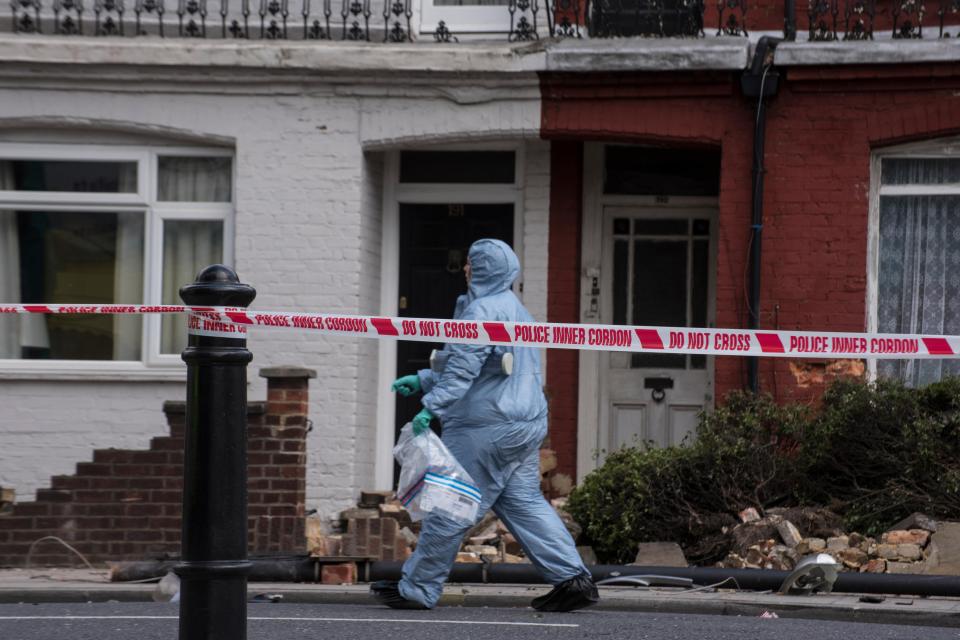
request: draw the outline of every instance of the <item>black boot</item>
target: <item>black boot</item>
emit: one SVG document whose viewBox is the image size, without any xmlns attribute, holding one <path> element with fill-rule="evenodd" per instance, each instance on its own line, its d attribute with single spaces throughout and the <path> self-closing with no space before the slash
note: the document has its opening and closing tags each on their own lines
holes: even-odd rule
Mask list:
<svg viewBox="0 0 960 640">
<path fill-rule="evenodd" d="M 417 602 L 406 599 L 400 594 L 397 581 L 382 580 L 371 584 L 370 593 L 374 597 L 380 602 L 385 605 L 395 609 L 404 609 L 425 610 L 427 607 Z"/>
<path fill-rule="evenodd" d="M 533 600 L 531 606 L 539 611 L 564 612 L 584 608 L 596 604 L 599 600 L 599 593 L 589 574 L 585 573 L 558 584 L 548 593 Z"/>
</svg>

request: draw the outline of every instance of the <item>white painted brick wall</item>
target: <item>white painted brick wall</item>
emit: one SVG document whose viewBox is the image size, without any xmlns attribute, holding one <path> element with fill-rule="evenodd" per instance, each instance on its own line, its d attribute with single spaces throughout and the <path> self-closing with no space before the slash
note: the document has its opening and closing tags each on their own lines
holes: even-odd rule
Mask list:
<svg viewBox="0 0 960 640">
<path fill-rule="evenodd" d="M 523 303 L 538 322 L 547 322 L 548 259 L 550 174 L 550 149 L 549 142 L 542 140 L 532 140 L 525 143 L 525 179 L 523 203 L 524 213 L 524 282 Z M 546 380 L 548 350 L 544 348 L 541 352 L 543 376 Z"/>
<path fill-rule="evenodd" d="M 320 85 L 297 89 L 236 91 L 241 84 L 150 89 L 148 83 L 112 83 L 97 90 L 89 77 L 82 85 L 59 81 L 56 89 L 0 84 L 0 119 L 33 118 L 79 122 L 124 123 L 126 139 L 138 139 L 131 129 L 170 130 L 236 140 L 236 209 L 235 266 L 242 280 L 258 288 L 258 308 L 353 313 L 377 313 L 380 299 L 380 261 L 383 149 L 401 140 L 405 144 L 499 136 L 508 139 L 537 136 L 540 106 L 534 91 L 474 104 L 457 104 L 441 92 L 422 98 L 354 95 Z M 89 460 L 95 447 L 146 447 L 150 437 L 167 433 L 161 402 L 183 398 L 183 383 L 24 381 L 0 381 L 0 485 L 13 486 L 22 497 L 48 484 L 49 475 L 71 473 L 76 462 Z M 312 430 L 308 439 L 308 508 L 317 508 L 326 520 L 354 502 L 360 489 L 373 483 L 377 385 L 377 346 L 375 341 L 282 332 L 253 332 L 248 344 L 255 357 L 249 371 L 251 401 L 265 398 L 265 381 L 256 374 L 261 367 L 287 365 L 317 368 L 319 376 L 310 383 Z M 525 228 L 526 300 L 537 318 L 546 318 L 546 237 L 549 158 L 547 143 L 532 139 L 527 146 L 527 217 Z M 52 130 L 29 132 L 0 129 L 0 140 L 57 139 Z"/>
<path fill-rule="evenodd" d="M 550 150 L 549 142 L 541 140 L 534 140 L 525 142 L 525 180 L 523 202 L 524 214 L 523 243 L 524 281 L 523 302 L 530 312 L 539 322 L 547 322 L 547 268 L 548 250 Z"/>
</svg>

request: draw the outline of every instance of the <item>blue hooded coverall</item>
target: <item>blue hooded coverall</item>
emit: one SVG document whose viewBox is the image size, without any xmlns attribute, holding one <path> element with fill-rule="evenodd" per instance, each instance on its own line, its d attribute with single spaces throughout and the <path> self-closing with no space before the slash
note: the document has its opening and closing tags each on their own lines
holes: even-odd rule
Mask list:
<svg viewBox="0 0 960 640">
<path fill-rule="evenodd" d="M 587 571 L 565 526 L 540 491 L 539 447 L 547 432 L 547 404 L 543 393 L 539 351 L 535 349 L 454 344 L 444 346 L 448 359 L 440 375 L 427 368 L 418 372 L 423 392 L 422 405 L 442 421 L 442 441 L 474 480 L 482 495 L 478 521 L 491 507 L 523 547 L 525 553 L 548 582 L 555 586 Z M 469 252 L 472 274 L 467 294 L 458 298 L 453 319 L 528 322 L 535 321 L 510 289 L 519 274 L 519 259 L 506 243 L 496 240 L 479 240 L 472 245 Z M 413 555 L 405 562 L 398 588 L 402 597 L 432 608 L 436 604 L 468 527 L 433 513 L 424 519 L 418 545 Z M 512 352 L 514 359 L 512 376 L 482 366 L 494 352 Z"/>
</svg>

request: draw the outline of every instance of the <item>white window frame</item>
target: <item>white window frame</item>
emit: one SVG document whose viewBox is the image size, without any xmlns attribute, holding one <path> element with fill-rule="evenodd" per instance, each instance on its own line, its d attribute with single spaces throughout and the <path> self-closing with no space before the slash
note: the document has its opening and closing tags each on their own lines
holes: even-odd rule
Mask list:
<svg viewBox="0 0 960 640">
<path fill-rule="evenodd" d="M 435 5 L 432 0 L 419 0 L 420 10 L 419 34 L 434 34 L 439 22 L 443 21 L 452 34 L 459 38 L 465 35 L 479 36 L 483 34 L 506 34 L 510 28 L 510 16 L 507 5 L 471 6 L 449 6 Z M 545 9 L 538 13 L 538 32 L 540 26 L 540 14 L 546 20 Z"/>
<path fill-rule="evenodd" d="M 142 301 L 119 300 L 115 303 L 146 304 L 161 304 L 163 263 L 163 223 L 168 220 L 218 221 L 223 223 L 223 260 L 227 265 L 234 262 L 234 209 L 236 198 L 236 162 L 231 163 L 231 201 L 223 203 L 158 202 L 158 158 L 162 156 L 193 157 L 236 157 L 232 149 L 189 146 L 150 146 L 0 143 L 0 160 L 116 161 L 137 163 L 137 189 L 135 193 L 92 193 L 0 191 L 0 209 L 82 212 L 114 211 L 143 213 L 144 219 L 144 274 Z M 85 380 L 134 379 L 185 380 L 185 368 L 179 354 L 160 354 L 160 314 L 143 316 L 141 339 L 141 357 L 139 361 L 42 360 L 0 359 L 0 379 L 81 379 Z"/>
<path fill-rule="evenodd" d="M 878 332 L 879 264 L 879 236 L 880 198 L 884 196 L 937 195 L 960 195 L 960 183 L 947 185 L 881 185 L 882 160 L 886 159 L 903 158 L 912 160 L 933 159 L 960 158 L 960 136 L 934 141 L 928 141 L 875 150 L 871 155 L 871 167 L 868 223 L 866 313 L 866 329 L 869 334 Z M 877 376 L 877 359 L 867 358 L 867 375 L 869 380 L 875 380 Z"/>
</svg>

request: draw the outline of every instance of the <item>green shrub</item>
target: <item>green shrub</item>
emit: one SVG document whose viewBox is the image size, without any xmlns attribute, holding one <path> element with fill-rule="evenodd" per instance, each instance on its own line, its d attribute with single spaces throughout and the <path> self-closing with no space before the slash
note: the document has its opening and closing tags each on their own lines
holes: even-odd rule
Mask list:
<svg viewBox="0 0 960 640">
<path fill-rule="evenodd" d="M 868 533 L 877 533 L 916 510 L 935 517 L 960 515 L 960 493 L 957 480 L 960 469 L 958 430 L 960 426 L 960 379 L 951 378 L 920 389 L 911 389 L 897 382 L 882 380 L 870 385 L 852 381 L 838 381 L 826 391 L 819 417 L 811 424 L 810 435 L 801 449 L 801 482 L 797 489 L 797 499 L 809 503 L 833 505 L 849 528 Z"/>
<path fill-rule="evenodd" d="M 721 532 L 723 526 L 734 524 L 736 513 L 747 506 L 765 507 L 788 498 L 793 480 L 784 461 L 793 459 L 798 434 L 802 433 L 806 409 L 800 406 L 780 407 L 767 397 L 734 392 L 714 413 L 702 414 L 695 441 L 685 446 L 656 449 L 630 447 L 609 453 L 602 467 L 586 477 L 570 496 L 567 508 L 583 528 L 600 559 L 616 562 L 632 561 L 638 541 L 671 540 L 679 542 L 691 561 L 712 561 L 726 555 L 727 542 Z"/>
<path fill-rule="evenodd" d="M 602 561 L 631 562 L 638 542 L 668 540 L 679 542 L 691 562 L 708 563 L 724 557 L 730 544 L 722 528 L 737 523 L 737 513 L 750 505 L 762 510 L 775 506 L 827 506 L 841 515 L 849 529 L 874 534 L 916 510 L 935 517 L 960 516 L 960 379 L 949 379 L 917 390 L 887 380 L 871 384 L 850 380 L 838 380 L 827 389 L 818 410 L 802 404 L 778 405 L 768 397 L 734 392 L 714 412 L 701 414 L 695 440 L 680 447 L 660 449 L 630 447 L 609 453 L 603 465 L 584 479 L 571 495 L 567 508 L 577 520 Z"/>
</svg>

